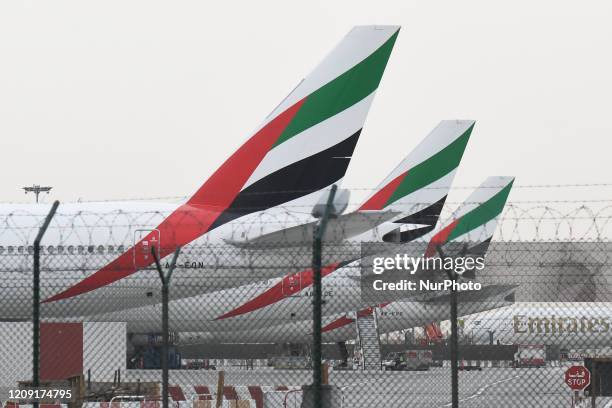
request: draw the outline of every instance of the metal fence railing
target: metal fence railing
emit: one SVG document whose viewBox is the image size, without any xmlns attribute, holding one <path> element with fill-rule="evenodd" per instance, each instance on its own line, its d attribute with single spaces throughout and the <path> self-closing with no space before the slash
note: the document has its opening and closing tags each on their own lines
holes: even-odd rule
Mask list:
<svg viewBox="0 0 612 408">
<path fill-rule="evenodd" d="M 432 407 L 558 407 L 573 404 L 608 404 L 612 355 L 612 242 L 605 236 L 608 223 L 600 219 L 587 225 L 580 216 L 575 224 L 597 226 L 593 239 L 574 228 L 575 239 L 534 238 L 506 239 L 502 236 L 484 244 L 478 240 L 437 246 L 434 257 L 451 263 L 485 254 L 484 268 L 467 267 L 456 273 L 439 266 L 409 274 L 394 266 L 379 274 L 371 270 L 375 258 L 422 254 L 428 242 L 394 243 L 376 241 L 376 233 L 366 240 L 326 240 L 323 227 L 302 242 L 266 241 L 253 247 L 223 235 L 197 240 L 174 251 L 165 251 L 164 240 L 133 249 L 135 228 L 125 224 L 110 228 L 53 220 L 56 205 L 46 223 L 43 216 L 27 224 L 38 232 L 36 240 L 11 221 L 0 236 L 22 237 L 22 242 L 0 241 L 0 338 L 0 400 L 15 403 L 57 403 L 49 394 L 39 398 L 15 393 L 19 390 L 71 390 L 71 397 L 60 402 L 74 406 L 112 405 L 123 397 L 139 401 L 140 406 L 235 407 L 362 407 L 385 406 Z M 566 370 L 575 365 L 589 368 L 589 382 L 575 393 L 566 382 Z M 503 232 L 518 228 L 524 236 L 527 231 L 515 206 L 509 219 L 514 227 L 499 225 Z M 394 289 L 370 291 L 373 286 L 394 284 Z M 414 289 L 397 289 L 411 280 L 418 286 Z M 255 223 L 241 228 L 252 231 L 263 226 Z M 106 219 L 79 214 L 79 220 Z M 572 224 L 566 217 L 558 225 Z M 435 286 L 450 281 L 452 286 Z"/>
</svg>

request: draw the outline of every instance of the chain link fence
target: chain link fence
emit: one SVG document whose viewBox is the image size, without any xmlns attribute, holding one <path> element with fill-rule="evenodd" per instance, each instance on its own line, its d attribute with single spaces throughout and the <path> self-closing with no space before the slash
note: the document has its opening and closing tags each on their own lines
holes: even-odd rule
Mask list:
<svg viewBox="0 0 612 408">
<path fill-rule="evenodd" d="M 452 276 L 438 267 L 413 274 L 395 268 L 382 274 L 372 273 L 374 258 L 407 254 L 417 258 L 427 251 L 427 242 L 382 242 L 383 234 L 375 228 L 365 238 L 337 239 L 343 227 L 331 219 L 321 253 L 321 312 L 322 400 L 313 400 L 313 320 L 316 275 L 313 270 L 313 235 L 315 227 L 265 237 L 281 225 L 296 226 L 289 212 L 276 218 L 250 217 L 179 248 L 174 269 L 171 251 L 164 246 L 170 239 L 154 229 L 168 214 L 162 211 L 71 212 L 60 207 L 40 243 L 40 387 L 65 393 L 40 397 L 45 404 L 97 407 L 162 406 L 164 397 L 163 364 L 167 365 L 169 405 L 195 407 L 445 407 L 521 407 L 604 406 L 610 402 L 612 343 L 611 285 L 612 279 L 611 206 L 553 209 L 553 205 L 508 204 L 492 243 L 477 241 L 435 248 L 438 259 L 485 256 L 484 269 L 469 268 Z M 13 213 L 3 216 L 0 237 L 0 321 L 0 399 L 4 405 L 29 405 L 33 398 L 17 390 L 33 391 L 33 289 L 34 239 L 46 214 Z M 481 285 L 478 289 L 443 287 L 367 292 L 377 280 L 394 283 L 409 279 Z M 565 371 L 574 364 L 590 368 L 589 385 L 575 394 L 566 383 Z M 162 256 L 158 268 L 168 279 L 167 328 L 164 332 L 162 282 L 154 261 L 156 252 Z M 456 300 L 456 334 L 452 336 L 451 314 Z M 181 227 L 198 223 L 186 216 Z M 148 245 L 138 244 L 146 236 Z"/>
</svg>

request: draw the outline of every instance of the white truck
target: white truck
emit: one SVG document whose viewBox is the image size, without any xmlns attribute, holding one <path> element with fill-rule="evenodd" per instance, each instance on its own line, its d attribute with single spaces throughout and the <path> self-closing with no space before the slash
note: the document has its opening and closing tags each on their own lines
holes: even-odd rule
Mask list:
<svg viewBox="0 0 612 408">
<path fill-rule="evenodd" d="M 383 363 L 385 370 L 415 370 L 424 371 L 429 369 L 433 361 L 433 354 L 431 350 L 406 350 L 406 351 L 390 353 Z"/>
</svg>

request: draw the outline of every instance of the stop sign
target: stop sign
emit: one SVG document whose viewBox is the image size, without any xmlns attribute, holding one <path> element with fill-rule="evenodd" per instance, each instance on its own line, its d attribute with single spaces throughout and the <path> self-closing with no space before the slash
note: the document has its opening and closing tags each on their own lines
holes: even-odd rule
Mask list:
<svg viewBox="0 0 612 408">
<path fill-rule="evenodd" d="M 573 390 L 580 391 L 587 387 L 590 383 L 590 371 L 586 367 L 582 366 L 572 366 L 566 370 L 565 374 L 565 378 L 564 382 Z"/>
</svg>

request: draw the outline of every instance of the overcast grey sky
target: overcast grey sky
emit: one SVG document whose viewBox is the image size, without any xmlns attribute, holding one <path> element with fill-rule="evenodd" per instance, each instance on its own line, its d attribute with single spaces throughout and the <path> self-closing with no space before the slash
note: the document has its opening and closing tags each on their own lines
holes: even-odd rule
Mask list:
<svg viewBox="0 0 612 408">
<path fill-rule="evenodd" d="M 456 180 L 457 185 L 478 185 L 487 175 L 516 175 L 518 184 L 611 182 L 612 8 L 611 1 L 394 1 L 274 1 L 236 2 L 172 1 L 6 1 L 0 3 L 0 141 L 1 201 L 31 201 L 19 188 L 33 183 L 54 185 L 52 197 L 64 200 L 172 196 L 191 194 L 354 24 L 401 24 L 401 32 L 346 178 L 346 187 L 370 188 L 376 185 L 405 154 L 441 119 L 464 118 L 478 121 Z M 579 192 L 599 199 L 603 190 L 593 188 Z M 512 198 L 528 199 L 532 193 L 515 191 Z M 563 198 L 575 199 L 576 190 L 565 190 Z"/>
</svg>

